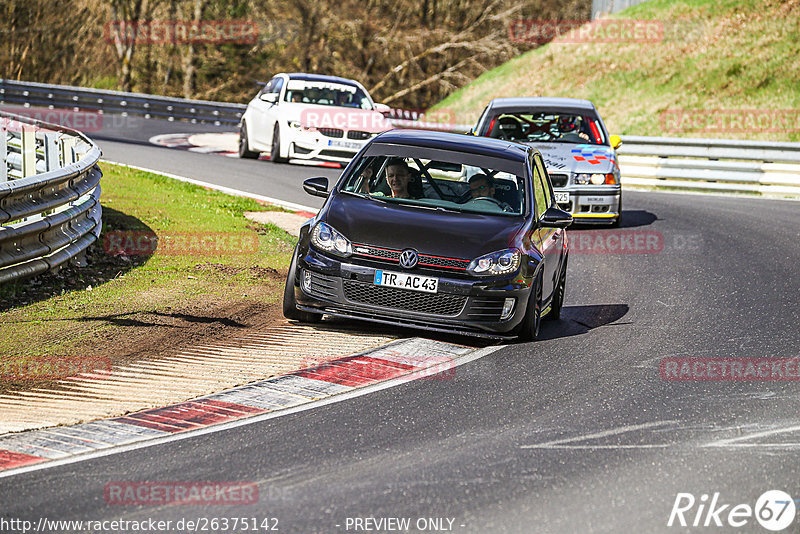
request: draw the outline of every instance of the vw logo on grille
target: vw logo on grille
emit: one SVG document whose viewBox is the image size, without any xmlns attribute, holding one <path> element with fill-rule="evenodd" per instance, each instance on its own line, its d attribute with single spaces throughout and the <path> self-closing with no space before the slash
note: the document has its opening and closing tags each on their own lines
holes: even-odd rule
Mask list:
<svg viewBox="0 0 800 534">
<path fill-rule="evenodd" d="M 418 260 L 418 255 L 416 251 L 412 249 L 407 249 L 402 251 L 399 258 L 399 264 L 404 268 L 411 269 L 417 266 Z"/>
</svg>

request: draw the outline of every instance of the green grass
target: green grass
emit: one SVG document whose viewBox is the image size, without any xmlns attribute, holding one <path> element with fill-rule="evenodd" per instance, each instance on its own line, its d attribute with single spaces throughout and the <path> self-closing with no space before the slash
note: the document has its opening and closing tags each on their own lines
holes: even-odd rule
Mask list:
<svg viewBox="0 0 800 534">
<path fill-rule="evenodd" d="M 664 32 L 662 41 L 646 43 L 551 43 L 528 52 L 486 73 L 434 107 L 454 111 L 460 122 L 474 122 L 488 101 L 496 97 L 519 96 L 564 96 L 593 100 L 612 134 L 744 138 L 797 141 L 800 137 L 800 125 L 777 132 L 762 131 L 707 133 L 691 131 L 665 133 L 661 114 L 668 110 L 684 110 L 713 118 L 716 110 L 792 110 L 795 120 L 800 109 L 800 2 L 740 0 L 651 0 L 617 14 L 616 18 L 659 20 Z"/>
<path fill-rule="evenodd" d="M 149 173 L 103 163 L 102 200 L 104 211 L 103 237 L 89 250 L 90 267 L 69 268 L 20 283 L 0 287 L 0 363 L 52 356 L 78 355 L 80 347 L 114 340 L 127 335 L 142 317 L 193 309 L 198 316 L 213 315 L 214 306 L 235 302 L 275 307 L 284 285 L 280 271 L 288 267 L 294 239 L 277 227 L 256 225 L 243 216 L 244 211 L 262 211 L 268 209 L 252 200 L 231 196 Z M 104 251 L 104 240 L 114 232 L 132 232 L 136 235 L 158 236 L 160 248 L 152 255 L 113 256 Z M 193 247 L 167 254 L 162 253 L 170 239 L 220 234 L 227 236 L 222 248 L 209 252 L 207 247 Z M 243 253 L 234 246 L 226 246 L 230 243 L 252 243 Z M 8 386 L 0 380 L 0 391 Z"/>
</svg>

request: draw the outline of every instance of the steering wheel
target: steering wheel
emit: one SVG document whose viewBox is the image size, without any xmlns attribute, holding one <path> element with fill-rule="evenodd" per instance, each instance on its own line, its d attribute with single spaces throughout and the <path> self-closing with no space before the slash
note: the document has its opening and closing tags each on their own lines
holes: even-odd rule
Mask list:
<svg viewBox="0 0 800 534">
<path fill-rule="evenodd" d="M 472 199 L 471 202 L 484 201 L 489 201 L 493 203 L 498 206 L 501 210 L 505 211 L 505 207 L 506 207 L 504 203 L 494 198 L 490 197 L 478 197 Z"/>
</svg>

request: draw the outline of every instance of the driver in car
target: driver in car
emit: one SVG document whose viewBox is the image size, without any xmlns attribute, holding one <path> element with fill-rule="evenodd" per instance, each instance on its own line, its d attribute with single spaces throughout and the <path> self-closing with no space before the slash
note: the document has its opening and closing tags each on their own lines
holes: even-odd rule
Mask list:
<svg viewBox="0 0 800 534">
<path fill-rule="evenodd" d="M 510 212 L 514 210 L 506 203 L 494 197 L 496 192 L 494 179 L 482 173 L 477 173 L 469 178 L 468 182 L 471 196 L 473 200 L 482 199 L 490 199 L 503 209 L 503 211 Z"/>
<path fill-rule="evenodd" d="M 570 115 L 563 115 L 558 118 L 557 125 L 558 130 L 560 133 L 561 137 L 565 137 L 569 135 L 575 135 L 588 142 L 590 139 L 588 134 L 580 129 L 578 123 L 578 118 Z"/>
</svg>

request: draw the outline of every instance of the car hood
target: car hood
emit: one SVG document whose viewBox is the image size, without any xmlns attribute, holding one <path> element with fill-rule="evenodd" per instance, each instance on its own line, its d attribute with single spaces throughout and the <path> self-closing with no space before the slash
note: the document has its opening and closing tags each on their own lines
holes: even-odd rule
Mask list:
<svg viewBox="0 0 800 534">
<path fill-rule="evenodd" d="M 617 164 L 615 151 L 610 146 L 586 144 L 558 143 L 524 143 L 539 150 L 542 154 L 548 173 L 611 173 Z"/>
<path fill-rule="evenodd" d="M 357 108 L 286 102 L 281 104 L 280 114 L 288 121 L 297 121 L 306 126 L 311 126 L 319 128 L 333 128 L 342 129 L 347 131 L 351 130 L 366 131 L 372 133 L 379 133 L 392 129 L 391 123 L 380 113 L 376 111 Z"/>
<path fill-rule="evenodd" d="M 524 225 L 524 218 L 470 213 L 460 213 L 401 205 L 379 200 L 372 200 L 346 194 L 337 194 L 324 215 L 324 220 L 355 244 L 364 244 L 400 250 L 407 248 L 412 248 L 423 254 L 463 259 L 473 259 L 481 255 L 513 246 L 514 237 Z"/>
</svg>

